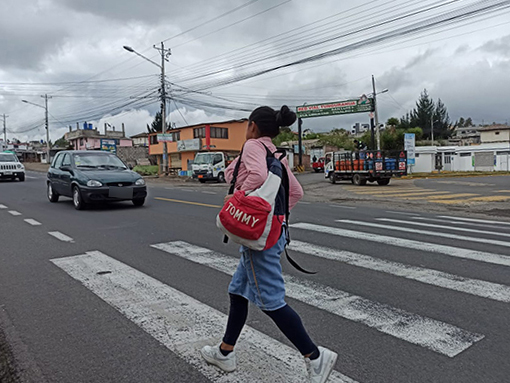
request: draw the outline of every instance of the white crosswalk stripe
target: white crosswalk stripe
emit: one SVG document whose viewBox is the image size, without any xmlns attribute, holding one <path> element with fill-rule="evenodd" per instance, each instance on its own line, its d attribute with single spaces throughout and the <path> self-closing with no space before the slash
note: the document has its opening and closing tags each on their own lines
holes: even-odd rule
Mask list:
<svg viewBox="0 0 510 383">
<path fill-rule="evenodd" d="M 498 301 L 510 303 L 510 286 L 479 280 L 462 277 L 435 270 L 388 261 L 352 252 L 337 250 L 293 240 L 289 247 L 293 250 L 323 258 L 339 261 L 363 268 L 374 270 L 444 288 Z"/>
<path fill-rule="evenodd" d="M 446 233 L 423 230 L 396 226 L 378 224 L 376 223 L 359 221 L 349 220 L 337 220 L 337 222 L 345 223 L 353 225 L 357 225 L 378 228 L 386 229 L 422 235 L 433 236 L 454 239 L 464 241 L 476 242 L 480 243 L 497 245 L 499 246 L 510 247 L 510 242 L 503 241 L 469 236 L 463 236 L 455 234 Z M 507 258 L 510 260 L 510 257 Z"/>
<path fill-rule="evenodd" d="M 326 286 L 289 275 L 285 275 L 286 295 L 292 298 L 347 319 L 364 324 L 381 332 L 451 357 L 455 356 L 483 338 L 483 335 L 472 333 L 449 324 L 415 314 Z M 232 276 L 239 260 L 205 248 L 180 241 L 152 245 L 152 247 L 220 271 Z M 315 246 L 300 243 L 302 251 L 305 245 L 312 249 Z"/>
<path fill-rule="evenodd" d="M 244 328 L 241 339 L 236 349 L 238 368 L 234 373 L 226 374 L 207 364 L 200 358 L 199 349 L 206 344 L 213 344 L 218 341 L 224 329 L 227 316 L 187 295 L 100 252 L 94 251 L 77 256 L 55 259 L 52 262 L 143 329 L 173 352 L 195 367 L 212 382 L 231 383 L 266 382 L 305 382 L 304 360 L 295 350 L 268 336 L 248 326 Z M 334 370 L 328 382 L 356 383 L 354 380 Z"/>
<path fill-rule="evenodd" d="M 439 222 L 443 223 L 447 222 L 451 225 L 455 225 L 455 226 L 459 225 L 470 226 L 475 226 L 479 228 L 500 229 L 506 229 L 506 227 L 499 225 L 499 226 L 495 223 L 494 225 L 486 224 L 482 224 L 473 222 L 459 221 L 447 221 L 443 218 L 441 219 L 437 218 L 425 217 L 420 217 L 416 216 L 412 219 L 421 220 L 435 222 Z"/>
<path fill-rule="evenodd" d="M 466 218 L 462 217 L 444 216 L 440 216 L 438 217 L 457 221 L 464 221 L 478 223 L 485 223 L 497 225 L 503 225 L 510 226 L 510 222 L 502 221 L 495 221 L 478 219 Z"/>
<path fill-rule="evenodd" d="M 375 234 L 362 232 L 335 227 L 326 226 L 307 223 L 297 223 L 290 226 L 293 228 L 307 230 L 328 234 L 345 237 L 358 239 L 366 241 L 371 241 L 394 246 L 444 254 L 449 256 L 473 260 L 506 266 L 510 266 L 510 257 L 505 255 L 467 249 L 425 242 Z"/>
<path fill-rule="evenodd" d="M 6 206 L 2 204 L 0 204 L 0 209 L 7 209 L 7 206 Z"/>
<path fill-rule="evenodd" d="M 473 229 L 465 228 L 460 228 L 452 226 L 430 224 L 421 222 L 405 221 L 386 218 L 377 218 L 376 220 L 385 222 L 398 223 L 398 224 L 411 225 L 425 227 L 443 229 L 449 230 L 466 232 L 475 233 L 481 235 L 488 235 L 508 237 L 510 238 L 510 233 L 504 233 L 492 231 L 492 232 Z"/>
</svg>

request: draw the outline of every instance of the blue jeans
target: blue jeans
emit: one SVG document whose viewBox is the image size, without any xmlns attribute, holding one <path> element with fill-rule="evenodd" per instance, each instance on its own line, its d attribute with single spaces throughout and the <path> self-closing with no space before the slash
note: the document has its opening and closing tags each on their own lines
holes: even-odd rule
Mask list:
<svg viewBox="0 0 510 383">
<path fill-rule="evenodd" d="M 286 242 L 285 230 L 283 230 L 279 240 L 272 248 L 261 251 L 256 251 L 241 245 L 240 251 L 242 255 L 236 271 L 229 286 L 228 291 L 231 294 L 239 295 L 249 300 L 264 311 L 273 311 L 285 306 L 285 289 L 280 260 L 281 254 L 283 253 Z"/>
</svg>

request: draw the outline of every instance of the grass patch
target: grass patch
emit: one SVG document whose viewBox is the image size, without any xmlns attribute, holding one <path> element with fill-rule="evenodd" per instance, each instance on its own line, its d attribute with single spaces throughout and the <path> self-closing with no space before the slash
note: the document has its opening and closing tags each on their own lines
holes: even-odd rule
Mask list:
<svg viewBox="0 0 510 383">
<path fill-rule="evenodd" d="M 158 173 L 158 166 L 156 165 L 146 165 L 144 166 L 138 165 L 132 170 L 143 176 L 150 176 L 157 175 Z"/>
</svg>

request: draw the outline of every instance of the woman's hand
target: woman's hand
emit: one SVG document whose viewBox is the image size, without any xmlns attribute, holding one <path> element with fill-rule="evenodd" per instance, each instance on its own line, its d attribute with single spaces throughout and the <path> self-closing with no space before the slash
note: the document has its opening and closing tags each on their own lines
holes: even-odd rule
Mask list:
<svg viewBox="0 0 510 383">
<path fill-rule="evenodd" d="M 233 194 L 229 194 L 225 196 L 224 201 L 224 206 L 230 199 L 231 197 L 232 199 Z"/>
</svg>

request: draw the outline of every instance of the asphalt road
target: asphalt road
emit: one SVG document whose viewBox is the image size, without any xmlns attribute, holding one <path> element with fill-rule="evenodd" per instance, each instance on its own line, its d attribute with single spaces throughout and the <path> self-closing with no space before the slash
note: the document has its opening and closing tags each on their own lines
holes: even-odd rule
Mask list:
<svg viewBox="0 0 510 383">
<path fill-rule="evenodd" d="M 226 375 L 203 363 L 197 353 L 201 346 L 219 341 L 228 311 L 227 286 L 239 255 L 235 244 L 224 245 L 214 223 L 226 186 L 193 184 L 182 186 L 161 183 L 150 187 L 146 206 L 137 209 L 128 202 L 96 207 L 83 211 L 75 211 L 69 198 L 52 205 L 45 197 L 44 174 L 29 172 L 26 182 L 0 182 L 0 326 L 11 342 L 12 352 L 23 375 L 40 382 L 300 382 L 303 367 L 296 352 L 268 318 L 251 305 L 247 329 L 238 347 L 239 371 Z M 281 259 L 287 280 L 287 301 L 299 312 L 314 341 L 339 353 L 334 382 L 429 382 L 496 383 L 507 382 L 510 375 L 510 335 L 508 328 L 510 313 L 510 222 L 493 218 L 468 218 L 450 213 L 438 214 L 364 206 L 347 206 L 331 203 L 302 202 L 292 211 L 292 256 L 304 267 L 319 272 L 312 276 L 302 275 Z"/>
</svg>

